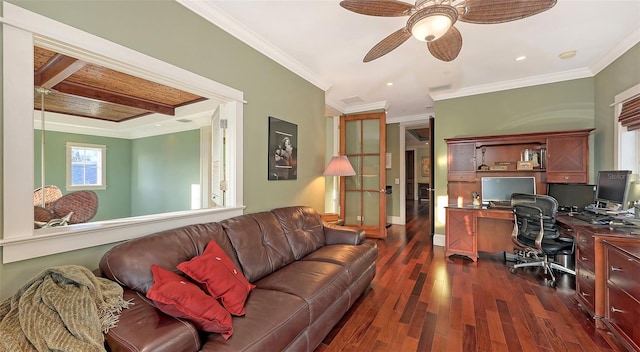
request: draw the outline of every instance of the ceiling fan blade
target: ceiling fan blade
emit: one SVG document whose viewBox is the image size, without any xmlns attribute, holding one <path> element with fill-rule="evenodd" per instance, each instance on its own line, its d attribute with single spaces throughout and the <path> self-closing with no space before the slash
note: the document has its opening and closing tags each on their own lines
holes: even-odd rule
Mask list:
<svg viewBox="0 0 640 352">
<path fill-rule="evenodd" d="M 461 49 L 462 45 L 462 37 L 460 33 L 456 28 L 452 26 L 446 34 L 440 38 L 432 42 L 428 42 L 427 45 L 429 52 L 436 58 L 440 60 L 449 62 L 455 59 L 458 55 Z"/>
<path fill-rule="evenodd" d="M 552 8 L 556 4 L 557 0 L 467 0 L 460 5 L 466 7 L 466 11 L 460 15 L 458 20 L 471 23 L 485 24 L 502 23 L 521 19 L 543 12 Z"/>
<path fill-rule="evenodd" d="M 409 32 L 403 27 L 382 40 L 371 49 L 366 55 L 363 60 L 364 63 L 369 62 L 382 56 L 388 53 L 396 48 L 406 41 L 407 39 L 411 37 L 411 33 Z"/>
<path fill-rule="evenodd" d="M 340 2 L 340 6 L 350 11 L 365 15 L 387 17 L 395 17 L 407 15 L 414 6 L 403 1 L 391 0 L 345 0 Z"/>
</svg>

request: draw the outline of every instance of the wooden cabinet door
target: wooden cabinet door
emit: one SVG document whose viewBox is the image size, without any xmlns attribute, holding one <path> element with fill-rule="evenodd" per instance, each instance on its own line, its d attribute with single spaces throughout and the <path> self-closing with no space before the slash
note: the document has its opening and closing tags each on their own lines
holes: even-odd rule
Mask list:
<svg viewBox="0 0 640 352">
<path fill-rule="evenodd" d="M 448 144 L 448 181 L 475 181 L 476 160 L 475 159 L 475 143 L 469 142 L 464 142 L 460 143 L 454 143 Z"/>
<path fill-rule="evenodd" d="M 586 183 L 588 180 L 588 136 L 570 136 L 568 137 L 551 137 L 547 139 L 547 182 L 570 183 Z"/>
<path fill-rule="evenodd" d="M 450 256 L 455 254 L 467 256 L 476 262 L 478 257 L 477 250 L 475 219 L 475 214 L 473 210 L 458 209 L 452 208 L 446 208 L 446 227 L 445 256 Z"/>
</svg>

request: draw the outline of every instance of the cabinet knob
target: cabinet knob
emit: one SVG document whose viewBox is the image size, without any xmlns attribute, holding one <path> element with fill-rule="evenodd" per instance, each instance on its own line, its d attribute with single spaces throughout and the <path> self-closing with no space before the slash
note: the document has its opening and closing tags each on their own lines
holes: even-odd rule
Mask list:
<svg viewBox="0 0 640 352">
<path fill-rule="evenodd" d="M 586 243 L 587 241 L 587 239 L 583 238 L 579 240 L 581 241 L 579 242 Z"/>
<path fill-rule="evenodd" d="M 620 309 L 618 309 L 612 306 L 611 308 L 611 312 L 614 313 L 624 313 L 624 311 Z"/>
<path fill-rule="evenodd" d="M 580 259 L 583 261 L 588 261 L 588 258 L 586 257 L 581 257 Z"/>
<path fill-rule="evenodd" d="M 589 297 L 590 295 L 584 292 L 579 293 L 584 297 Z"/>
<path fill-rule="evenodd" d="M 619 268 L 612 266 L 610 268 L 611 273 L 612 272 L 619 271 L 623 271 L 622 268 Z"/>
<path fill-rule="evenodd" d="M 569 177 L 568 176 L 564 176 L 565 181 L 566 180 L 569 180 Z"/>
</svg>

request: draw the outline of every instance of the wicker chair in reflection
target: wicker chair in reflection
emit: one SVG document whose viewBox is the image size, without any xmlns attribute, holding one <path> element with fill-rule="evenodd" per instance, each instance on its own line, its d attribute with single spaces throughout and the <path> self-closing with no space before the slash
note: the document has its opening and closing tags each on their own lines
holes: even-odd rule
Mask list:
<svg viewBox="0 0 640 352">
<path fill-rule="evenodd" d="M 96 215 L 98 207 L 98 198 L 95 192 L 86 190 L 69 193 L 58 198 L 47 206 L 43 207 L 34 204 L 34 224 L 35 228 L 59 226 L 82 223 L 89 221 Z"/>
</svg>

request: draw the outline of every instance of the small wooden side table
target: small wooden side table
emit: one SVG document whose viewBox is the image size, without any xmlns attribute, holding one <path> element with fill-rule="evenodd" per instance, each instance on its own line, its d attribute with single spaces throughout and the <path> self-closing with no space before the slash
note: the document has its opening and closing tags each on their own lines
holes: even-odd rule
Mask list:
<svg viewBox="0 0 640 352">
<path fill-rule="evenodd" d="M 343 219 L 340 219 L 338 214 L 332 213 L 321 213 L 320 215 L 322 220 L 326 223 L 336 225 L 340 225 L 341 227 L 345 223 Z"/>
</svg>

